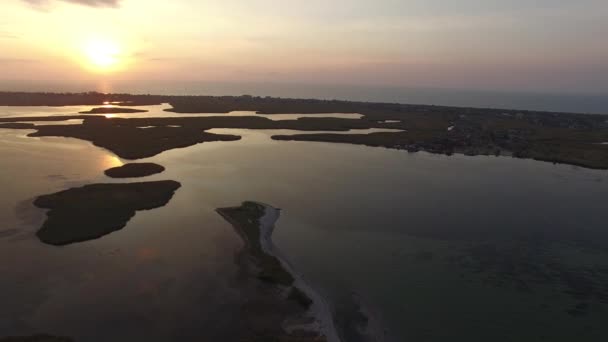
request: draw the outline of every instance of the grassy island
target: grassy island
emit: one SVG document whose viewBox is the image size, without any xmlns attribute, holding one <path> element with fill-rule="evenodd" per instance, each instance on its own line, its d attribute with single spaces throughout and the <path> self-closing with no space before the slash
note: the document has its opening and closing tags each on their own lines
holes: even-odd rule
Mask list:
<svg viewBox="0 0 608 342">
<path fill-rule="evenodd" d="M 180 186 L 180 183 L 173 181 L 160 181 L 156 182 L 117 184 L 95 184 L 38 197 L 34 202 L 35 206 L 49 210 L 46 221 L 37 233 L 40 240 L 45 243 L 58 246 L 95 239 L 122 229 L 137 211 L 154 209 L 166 205 Z"/>
<path fill-rule="evenodd" d="M 0 338 L 0 342 L 75 342 L 71 339 L 66 337 L 60 337 L 48 335 L 32 335 L 34 336 L 14 337 L 8 337 Z"/>
<path fill-rule="evenodd" d="M 109 169 L 104 172 L 106 176 L 113 178 L 129 178 L 144 177 L 164 172 L 165 168 L 163 166 L 153 163 L 130 163 L 121 166 Z"/>
<path fill-rule="evenodd" d="M 142 113 L 149 112 L 146 110 L 142 110 L 129 108 L 119 107 L 97 107 L 99 108 L 94 108 L 88 111 L 82 111 L 78 113 L 83 114 L 127 114 Z"/>
<path fill-rule="evenodd" d="M 308 315 L 308 310 L 313 303 L 312 299 L 303 291 L 294 285 L 296 278 L 285 268 L 280 260 L 267 249 L 275 220 L 265 221 L 266 210 L 270 208 L 256 202 L 244 202 L 240 207 L 218 208 L 217 212 L 229 222 L 243 239 L 245 243 L 244 253 L 251 264 L 245 263 L 240 265 L 262 282 L 261 286 L 267 290 L 258 290 L 257 296 L 263 296 L 263 301 L 259 298 L 253 301 L 264 305 L 254 305 L 243 310 L 242 318 L 250 325 L 250 331 L 243 341 L 311 342 L 326 342 L 326 338 L 315 328 L 285 329 L 287 322 L 306 322 L 315 319 Z M 260 320 L 265 322 L 264 326 L 259 325 Z"/>
</svg>

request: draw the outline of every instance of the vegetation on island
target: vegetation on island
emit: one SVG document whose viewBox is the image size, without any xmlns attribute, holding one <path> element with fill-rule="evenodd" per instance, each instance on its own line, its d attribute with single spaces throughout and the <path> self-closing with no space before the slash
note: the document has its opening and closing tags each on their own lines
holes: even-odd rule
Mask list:
<svg viewBox="0 0 608 342">
<path fill-rule="evenodd" d="M 8 337 L 0 338 L 0 342 L 74 342 L 71 338 L 48 335 L 41 334 L 41 335 L 26 336 L 20 337 Z"/>
<path fill-rule="evenodd" d="M 277 284 L 284 286 L 291 286 L 294 281 L 293 276 L 282 266 L 280 261 L 276 257 L 265 252 L 262 247 L 260 240 L 260 220 L 264 215 L 265 210 L 262 205 L 252 202 L 245 202 L 239 207 L 221 208 L 217 209 L 218 213 L 233 225 L 246 244 L 247 252 L 251 255 L 255 262 L 259 267 L 258 278 L 264 281 Z"/>
<path fill-rule="evenodd" d="M 34 201 L 34 205 L 40 208 L 49 209 L 46 220 L 37 234 L 38 238 L 44 243 L 59 246 L 96 239 L 125 227 L 126 223 L 135 215 L 136 211 L 155 209 L 166 205 L 181 186 L 177 181 L 158 181 L 154 182 L 119 184 L 93 184 L 71 189 L 48 195 L 40 196 Z"/>
<path fill-rule="evenodd" d="M 294 286 L 294 277 L 283 266 L 278 258 L 264 251 L 261 242 L 261 220 L 265 213 L 266 208 L 262 205 L 254 202 L 244 202 L 240 207 L 218 208 L 218 213 L 230 223 L 245 242 L 243 263 L 239 265 L 261 281 L 262 290 L 256 285 L 256 299 L 252 300 L 250 305 L 243 307 L 241 318 L 245 325 L 249 327 L 242 341 L 313 342 L 326 342 L 326 338 L 316 331 L 301 327 L 286 330 L 286 326 L 310 323 L 311 318 L 306 314 L 313 302 L 306 293 Z M 258 322 L 266 322 L 263 326 Z"/>
<path fill-rule="evenodd" d="M 128 178 L 145 177 L 164 172 L 165 168 L 163 166 L 153 163 L 130 163 L 117 167 L 111 168 L 105 171 L 104 172 L 106 176 L 113 178 Z"/>
<path fill-rule="evenodd" d="M 305 131 L 346 131 L 352 129 L 386 128 L 403 130 L 405 132 L 360 134 L 305 134 L 272 137 L 277 140 L 315 141 L 358 144 L 404 150 L 446 154 L 461 153 L 468 155 L 502 155 L 575 165 L 589 168 L 608 169 L 608 116 L 600 115 L 493 109 L 326 100 L 296 99 L 244 96 L 164 96 L 90 93 L 78 94 L 52 94 L 0 93 L 0 105 L 96 104 L 109 101 L 142 104 L 171 103 L 171 111 L 178 113 L 224 113 L 244 110 L 267 114 L 284 113 L 359 113 L 364 116 L 360 119 L 314 118 L 275 121 L 260 117 L 199 117 L 107 119 L 95 116 L 85 120 L 82 125 L 36 126 L 32 136 L 54 136 L 71 137 L 92 141 L 95 145 L 109 149 L 124 158 L 133 159 L 148 157 L 169 149 L 190 146 L 201 142 L 235 140 L 240 137 L 211 135 L 202 131 L 214 128 L 285 129 Z M 63 120 L 68 118 L 24 118 L 0 118 L 0 123 Z M 143 130 L 138 128 L 150 126 L 154 128 Z M 69 119 L 82 119 L 78 115 Z M 31 95 L 31 102 L 26 101 Z"/>
<path fill-rule="evenodd" d="M 196 127 L 172 127 L 172 125 L 160 125 L 142 130 L 140 127 L 151 126 L 146 124 L 136 125 L 124 125 L 117 121 L 100 117 L 85 119 L 83 125 L 56 125 L 36 126 L 37 132 L 28 135 L 33 137 L 54 136 L 75 138 L 90 141 L 96 146 L 108 149 L 121 158 L 130 159 L 137 159 L 151 157 L 167 150 L 188 147 L 200 143 L 214 141 L 229 141 L 240 140 L 239 136 L 212 134 Z"/>
<path fill-rule="evenodd" d="M 13 129 L 32 129 L 36 126 L 34 124 L 28 123 L 3 123 L 5 124 L 0 124 L 0 128 Z"/>
<path fill-rule="evenodd" d="M 119 107 L 97 107 L 99 108 L 94 108 L 88 111 L 82 111 L 78 113 L 83 114 L 127 114 L 142 113 L 149 112 L 146 110 L 142 110 L 129 108 Z"/>
</svg>

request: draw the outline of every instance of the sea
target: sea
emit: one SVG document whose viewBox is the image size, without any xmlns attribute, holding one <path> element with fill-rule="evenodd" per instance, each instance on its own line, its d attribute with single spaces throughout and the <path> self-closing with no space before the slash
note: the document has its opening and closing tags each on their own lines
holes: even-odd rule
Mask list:
<svg viewBox="0 0 608 342">
<path fill-rule="evenodd" d="M 69 92 L 96 91 L 107 93 L 121 93 L 167 95 L 209 95 L 216 96 L 231 95 L 235 96 L 244 95 L 297 98 L 334 99 L 342 100 L 454 106 L 461 107 L 495 108 L 544 111 L 608 114 L 608 93 L 585 94 L 581 93 L 557 93 L 518 91 L 497 91 L 406 87 L 370 86 L 289 83 L 215 82 L 157 81 L 115 81 L 107 80 L 85 81 L 22 81 L 0 81 L 0 91 L 24 91 Z"/>
</svg>

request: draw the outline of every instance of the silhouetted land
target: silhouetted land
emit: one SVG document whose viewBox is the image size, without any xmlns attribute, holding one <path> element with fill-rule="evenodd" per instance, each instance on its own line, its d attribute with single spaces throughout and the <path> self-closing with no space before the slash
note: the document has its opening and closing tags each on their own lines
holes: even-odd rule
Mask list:
<svg viewBox="0 0 608 342">
<path fill-rule="evenodd" d="M 162 166 L 157 164 L 151 163 L 130 163 L 122 166 L 109 169 L 104 172 L 108 177 L 115 178 L 127 178 L 144 177 L 160 173 L 161 173 L 166 169 Z"/>
<path fill-rule="evenodd" d="M 90 105 L 104 105 L 108 102 L 118 105 L 129 105 L 133 106 L 146 105 L 156 105 L 168 102 L 165 96 L 133 95 L 125 94 L 105 94 L 96 92 L 76 93 L 51 93 L 9 92 L 0 92 L 0 105 L 5 106 L 67 106 Z"/>
<path fill-rule="evenodd" d="M 48 335 L 32 335 L 34 336 L 20 337 L 10 337 L 0 338 L 0 342 L 73 342 L 73 340 L 69 338 L 65 337 L 59 337 Z"/>
<path fill-rule="evenodd" d="M 95 184 L 38 197 L 34 203 L 38 208 L 51 209 L 47 214 L 47 219 L 36 235 L 45 243 L 58 246 L 95 239 L 123 228 L 130 219 L 135 215 L 136 211 L 153 209 L 164 206 L 170 201 L 176 190 L 180 188 L 180 183 L 173 181 L 160 181 L 155 182 L 120 184 Z"/>
<path fill-rule="evenodd" d="M 184 127 L 171 127 L 164 125 L 143 129 L 138 127 L 152 126 L 147 124 L 135 125 L 127 120 L 130 124 L 122 125 L 117 121 L 106 119 L 102 117 L 84 121 L 86 122 L 81 125 L 36 126 L 38 131 L 29 135 L 39 137 L 48 136 L 71 137 L 91 141 L 94 145 L 108 149 L 120 157 L 128 159 L 137 159 L 151 157 L 167 150 L 191 146 L 202 142 L 219 141 L 229 141 L 240 140 L 239 136 L 206 133 L 195 125 Z"/>
<path fill-rule="evenodd" d="M 99 108 L 94 108 L 89 111 L 82 111 L 78 113 L 83 114 L 129 114 L 140 113 L 149 112 L 146 110 L 142 110 L 130 108 L 118 107 L 97 107 Z"/>
<path fill-rule="evenodd" d="M 264 208 L 259 204 L 252 202 L 245 202 L 239 207 L 220 208 L 216 211 L 230 222 L 244 239 L 246 243 L 247 252 L 252 256 L 259 268 L 258 278 L 269 282 L 286 286 L 292 286 L 294 279 L 291 274 L 285 270 L 278 259 L 274 256 L 264 252 L 260 243 L 260 219 L 264 214 Z"/>
<path fill-rule="evenodd" d="M 0 124 L 0 128 L 17 129 L 32 129 L 36 126 L 34 124 L 28 123 L 7 123 L 3 124 Z"/>
<path fill-rule="evenodd" d="M 203 139 L 199 131 L 214 128 L 289 129 L 308 131 L 342 131 L 351 129 L 388 128 L 407 130 L 407 133 L 374 133 L 367 135 L 304 134 L 293 136 L 277 136 L 272 138 L 279 140 L 317 141 L 347 143 L 444 154 L 463 153 L 469 155 L 503 155 L 576 165 L 591 168 L 608 169 L 608 145 L 602 144 L 608 141 L 608 116 L 580 114 L 527 111 L 381 103 L 288 99 L 245 96 L 236 97 L 186 96 L 163 96 L 89 93 L 81 94 L 50 94 L 0 93 L 0 105 L 96 104 L 111 101 L 139 104 L 171 103 L 175 113 L 223 113 L 243 110 L 269 114 L 278 113 L 359 113 L 364 115 L 360 120 L 329 118 L 304 118 L 297 120 L 274 121 L 255 117 L 165 118 L 137 119 L 87 120 L 81 125 L 41 127 L 31 136 L 58 136 L 73 137 L 91 141 L 98 146 L 108 148 L 123 157 L 132 159 L 148 157 L 168 149 L 188 146 L 205 141 L 230 140 L 238 137 L 216 137 L 207 134 Z M 31 118 L 9 118 L 0 122 L 38 121 Z M 136 127 L 157 126 L 145 133 Z M 168 126 L 181 126 L 171 131 Z M 70 119 L 82 119 L 78 115 Z"/>
<path fill-rule="evenodd" d="M 0 118 L 0 123 L 17 123 L 25 121 L 40 122 L 55 122 L 73 120 L 81 120 L 88 119 L 92 117 L 96 117 L 98 116 L 84 115 L 68 115 L 64 116 L 34 116 L 25 118 L 23 117 L 16 117 Z"/>
<path fill-rule="evenodd" d="M 239 207 L 221 208 L 216 211 L 230 222 L 245 242 L 244 253 L 239 259 L 241 267 L 262 281 L 263 290 L 258 289 L 249 304 L 242 308 L 240 318 L 242 324 L 246 327 L 242 341 L 312 342 L 326 342 L 325 338 L 311 331 L 296 329 L 288 333 L 285 328 L 285 323 L 291 320 L 293 324 L 303 320 L 307 310 L 312 303 L 305 293 L 293 286 L 294 278 L 282 265 L 276 257 L 265 252 L 261 244 L 261 219 L 265 213 L 264 207 L 260 204 L 252 202 L 245 202 Z M 281 293 L 289 293 L 286 301 Z"/>
</svg>

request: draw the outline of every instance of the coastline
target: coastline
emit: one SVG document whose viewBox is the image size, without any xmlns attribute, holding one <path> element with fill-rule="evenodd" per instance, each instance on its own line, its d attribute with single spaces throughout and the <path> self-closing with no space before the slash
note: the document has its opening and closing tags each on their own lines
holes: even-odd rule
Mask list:
<svg viewBox="0 0 608 342">
<path fill-rule="evenodd" d="M 281 209 L 262 202 L 251 202 L 264 207 L 264 215 L 260 220 L 260 243 L 263 251 L 277 258 L 285 269 L 293 276 L 294 280 L 293 286 L 301 291 L 309 297 L 312 301 L 309 311 L 311 317 L 315 319 L 315 325 L 298 326 L 291 328 L 308 328 L 319 332 L 324 335 L 328 342 L 346 342 L 341 339 L 334 320 L 335 313 L 327 299 L 311 286 L 289 261 L 288 257 L 273 243 L 272 238 L 276 223 L 280 217 Z M 359 308 L 359 312 L 367 321 L 366 326 L 354 327 L 349 327 L 353 329 L 360 329 L 361 337 L 367 342 L 389 342 L 393 339 L 389 337 L 386 325 L 380 314 L 374 310 L 370 304 L 365 301 L 361 295 L 357 293 L 353 293 L 353 299 Z"/>
<path fill-rule="evenodd" d="M 264 215 L 260 220 L 260 244 L 265 252 L 277 258 L 285 269 L 293 276 L 294 280 L 293 286 L 306 294 L 312 301 L 309 311 L 317 326 L 310 326 L 310 328 L 316 329 L 325 336 L 328 342 L 341 342 L 334 324 L 332 311 L 330 306 L 326 299 L 322 296 L 307 283 L 301 274 L 297 273 L 294 268 L 279 248 L 275 246 L 272 240 L 272 235 L 274 231 L 276 222 L 279 218 L 281 209 L 279 209 L 267 204 L 259 202 L 253 202 L 264 207 Z"/>
<path fill-rule="evenodd" d="M 283 310 L 279 325 L 271 336 L 265 335 L 280 341 L 289 341 L 296 339 L 303 342 L 307 341 L 316 342 L 341 342 L 339 335 L 335 326 L 332 311 L 328 302 L 303 279 L 302 275 L 298 274 L 283 254 L 272 242 L 272 234 L 280 214 L 280 209 L 258 202 L 246 201 L 240 207 L 220 208 L 215 210 L 231 224 L 244 241 L 245 245 L 244 250 L 253 262 L 258 280 L 274 289 L 276 306 L 291 305 L 291 310 Z M 270 318 L 271 312 L 258 313 L 258 319 L 263 319 L 267 313 Z M 281 310 L 272 308 L 272 315 L 276 315 Z M 293 309 L 296 303 L 297 310 Z"/>
<path fill-rule="evenodd" d="M 108 149 L 124 159 L 138 159 L 151 157 L 167 150 L 186 147 L 205 142 L 240 140 L 238 136 L 216 135 L 206 132 L 211 129 L 281 129 L 302 131 L 301 134 L 272 136 L 272 140 L 291 141 L 314 141 L 332 143 L 344 143 L 450 155 L 457 153 L 468 155 L 502 155 L 547 162 L 573 165 L 593 169 L 608 169 L 608 145 L 602 144 L 608 140 L 608 121 L 605 115 L 545 112 L 517 110 L 342 101 L 306 100 L 245 96 L 165 96 L 91 93 L 69 94 L 13 93 L 0 92 L 0 105 L 24 106 L 61 105 L 112 103 L 131 106 L 164 103 L 172 105 L 166 111 L 183 114 L 214 113 L 219 115 L 203 117 L 111 118 L 100 116 L 41 117 L 0 118 L 0 123 L 12 124 L 73 119 L 84 119 L 81 125 L 4 125 L 4 128 L 37 130 L 27 136 L 33 137 L 52 136 L 68 137 L 91 141 L 97 146 Z M 261 114 L 293 114 L 356 113 L 363 115 L 358 119 L 350 119 L 325 117 L 307 117 L 294 120 L 273 120 L 262 116 L 232 117 L 220 115 L 234 111 L 246 111 Z M 333 134 L 355 129 L 392 129 L 402 131 L 364 134 Z M 123 107 L 113 107 L 112 110 L 123 111 Z"/>
</svg>

